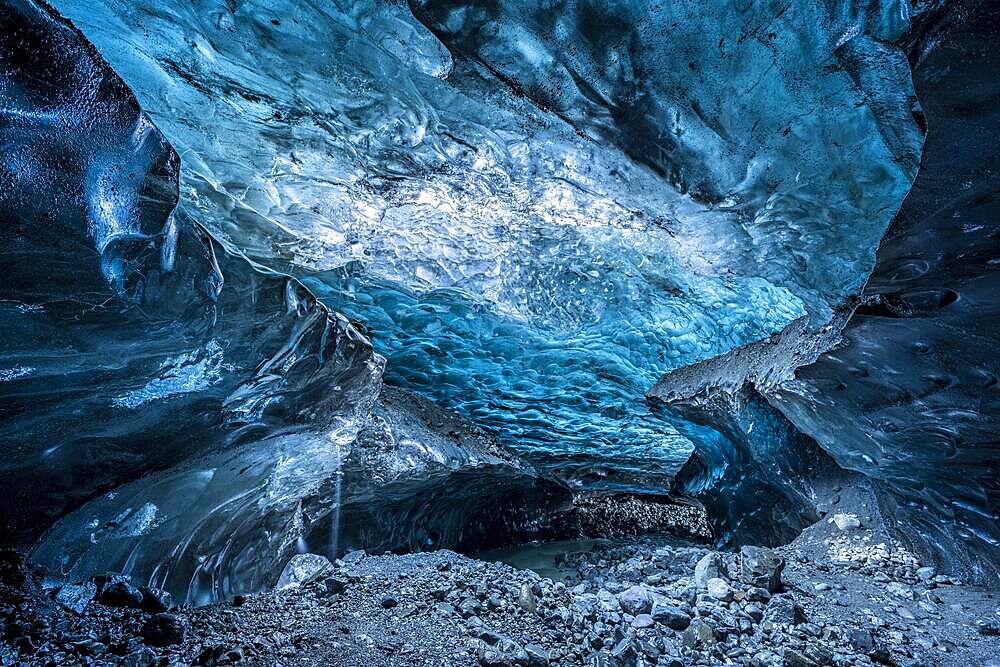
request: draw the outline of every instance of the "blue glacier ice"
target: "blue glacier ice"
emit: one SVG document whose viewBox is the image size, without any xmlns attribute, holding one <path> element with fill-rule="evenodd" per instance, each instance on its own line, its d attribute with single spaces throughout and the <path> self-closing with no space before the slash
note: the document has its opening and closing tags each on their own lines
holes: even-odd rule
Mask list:
<svg viewBox="0 0 1000 667">
<path fill-rule="evenodd" d="M 899 490 L 902 501 L 963 515 L 963 530 L 988 542 L 998 535 L 988 445 L 931 494 L 932 479 L 902 472 L 914 442 L 869 437 L 867 413 L 853 390 L 835 399 L 840 337 L 874 339 L 851 313 L 924 313 L 929 302 L 948 307 L 951 293 L 892 291 L 887 246 L 921 162 L 925 122 L 910 70 L 935 43 L 914 20 L 942 9 L 903 1 L 798 3 L 674 0 L 670 2 L 366 0 L 54 0 L 62 20 L 31 0 L 8 0 L 0 43 L 1 251 L 13 268 L 0 304 L 3 477 L 30 512 L 4 512 L 9 534 L 36 542 L 33 556 L 70 579 L 117 568 L 199 603 L 272 584 L 288 554 L 301 549 L 473 547 L 538 531 L 570 501 L 570 490 L 681 491 L 708 506 L 719 543 L 788 539 L 814 518 L 807 478 L 836 463 Z M 933 407 L 964 421 L 966 393 Z M 934 387 L 948 382 L 930 367 L 920 372 Z"/>
<path fill-rule="evenodd" d="M 921 146 L 907 64 L 900 50 L 886 45 L 907 27 L 906 4 L 887 3 L 876 11 L 855 10 L 852 3 L 781 8 L 774 3 L 566 3 L 304 2 L 170 2 L 61 0 L 54 5 L 84 32 L 135 93 L 141 105 L 182 157 L 180 206 L 229 248 L 260 264 L 298 277 L 330 306 L 363 324 L 388 363 L 387 377 L 499 430 L 507 442 L 535 461 L 581 481 L 626 485 L 638 476 L 669 478 L 690 453 L 689 441 L 648 411 L 642 396 L 664 372 L 767 336 L 806 313 L 821 325 L 834 307 L 859 290 L 873 264 L 875 248 L 912 179 Z"/>
</svg>

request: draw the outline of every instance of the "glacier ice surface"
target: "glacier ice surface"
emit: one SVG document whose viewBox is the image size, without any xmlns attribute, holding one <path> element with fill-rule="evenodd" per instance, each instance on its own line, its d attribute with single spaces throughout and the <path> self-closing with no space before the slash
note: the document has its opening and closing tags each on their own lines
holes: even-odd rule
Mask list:
<svg viewBox="0 0 1000 667">
<path fill-rule="evenodd" d="M 906 28 L 905 5 L 881 2 L 877 11 L 859 11 L 852 3 L 802 4 L 705 2 L 401 3 L 368 0 L 331 2 L 58 0 L 54 5 L 82 30 L 127 83 L 182 158 L 180 209 L 203 224 L 226 248 L 301 279 L 324 301 L 365 325 L 377 349 L 388 357 L 388 378 L 494 427 L 529 458 L 582 482 L 612 484 L 671 473 L 686 459 L 691 444 L 646 408 L 641 396 L 665 372 L 771 334 L 805 313 L 820 325 L 843 299 L 859 289 L 872 266 L 874 249 L 909 185 L 921 147 L 908 68 L 900 50 L 886 45 Z"/>
</svg>

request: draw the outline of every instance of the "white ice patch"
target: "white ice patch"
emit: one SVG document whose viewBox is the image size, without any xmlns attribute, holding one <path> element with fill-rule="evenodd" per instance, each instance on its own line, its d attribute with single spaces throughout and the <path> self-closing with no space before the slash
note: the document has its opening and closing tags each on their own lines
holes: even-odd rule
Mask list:
<svg viewBox="0 0 1000 667">
<path fill-rule="evenodd" d="M 129 409 L 134 409 L 145 404 L 179 395 L 203 390 L 218 383 L 223 379 L 224 373 L 235 370 L 234 365 L 224 362 L 224 352 L 219 342 L 213 338 L 202 350 L 194 350 L 186 354 L 169 359 L 162 364 L 158 376 L 139 389 L 131 391 L 114 398 L 112 402 L 114 406 Z"/>
<path fill-rule="evenodd" d="M 20 366 L 7 369 L 0 370 L 0 382 L 8 382 L 22 378 L 32 374 L 35 369 L 30 367 Z"/>
</svg>

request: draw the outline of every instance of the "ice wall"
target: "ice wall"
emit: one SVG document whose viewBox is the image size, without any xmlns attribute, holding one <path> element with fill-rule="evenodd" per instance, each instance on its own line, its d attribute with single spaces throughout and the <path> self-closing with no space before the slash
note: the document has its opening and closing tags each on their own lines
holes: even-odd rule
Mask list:
<svg viewBox="0 0 1000 667">
<path fill-rule="evenodd" d="M 840 302 L 860 288 L 872 265 L 874 248 L 911 182 L 921 137 L 907 67 L 899 49 L 888 45 L 907 25 L 906 5 L 749 3 L 458 3 L 328 2 L 59 0 L 56 4 L 111 62 L 182 157 L 180 207 L 203 223 L 228 249 L 300 278 L 322 299 L 364 326 L 389 362 L 388 378 L 493 427 L 531 459 L 584 484 L 664 487 L 691 450 L 689 441 L 647 410 L 642 395 L 663 373 L 769 335 L 806 313 L 819 326 Z"/>
</svg>

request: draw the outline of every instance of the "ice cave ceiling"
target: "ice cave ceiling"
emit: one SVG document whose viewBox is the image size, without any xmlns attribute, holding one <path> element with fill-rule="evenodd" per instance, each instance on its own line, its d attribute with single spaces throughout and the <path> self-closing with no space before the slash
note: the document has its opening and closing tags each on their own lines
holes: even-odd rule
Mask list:
<svg viewBox="0 0 1000 667">
<path fill-rule="evenodd" d="M 753 450 L 752 429 L 811 438 L 838 464 L 889 484 L 903 504 L 932 503 L 937 517 L 956 522 L 987 561 L 996 555 L 996 448 L 990 425 L 970 440 L 957 424 L 996 414 L 997 362 L 984 351 L 996 343 L 996 174 L 971 144 L 967 166 L 948 163 L 929 171 L 953 140 L 929 130 L 930 158 L 921 159 L 926 128 L 910 65 L 931 79 L 962 57 L 937 46 L 966 10 L 910 2 L 494 1 L 54 0 L 51 9 L 32 0 L 5 0 L 0 41 L 0 209 L 6 270 L 0 307 L 3 474 L 27 509 L 3 519 L 16 540 L 36 539 L 58 517 L 34 555 L 67 571 L 118 563 L 196 601 L 260 584 L 283 555 L 341 506 L 393 492 L 341 486 L 344 465 L 421 436 L 434 444 L 391 460 L 385 482 L 407 490 L 427 484 L 402 468 L 476 459 L 510 465 L 498 451 L 451 452 L 444 443 L 381 392 L 381 381 L 450 408 L 492 432 L 543 474 L 569 481 L 571 488 L 665 493 L 692 451 L 727 438 Z M 929 346 L 921 366 L 904 364 L 895 348 L 848 347 L 887 374 L 928 378 L 931 387 L 961 386 L 943 398 L 910 386 L 888 401 L 904 421 L 907 400 L 938 416 L 907 437 L 872 435 L 869 408 L 885 396 L 831 392 L 841 375 L 861 376 L 862 362 L 826 355 L 862 298 L 845 338 Z M 943 217 L 950 207 L 972 211 L 974 253 L 915 232 L 928 209 Z M 983 379 L 975 389 L 943 370 L 932 339 L 974 331 L 969 372 Z M 743 391 L 746 380 L 760 406 L 734 420 L 690 403 L 693 395 Z M 931 242 L 955 260 L 942 274 L 967 277 L 974 290 L 892 284 L 927 275 Z M 932 494 L 933 476 L 900 471 L 915 461 L 948 467 L 928 441 L 954 448 L 960 464 Z M 511 493 L 558 498 L 525 466 L 504 481 Z M 997 93 L 969 72 L 976 86 L 951 93 L 976 108 Z M 690 396 L 678 391 L 674 373 L 706 368 Z M 929 317 L 935 335 L 869 329 L 910 326 L 913 317 Z M 412 533 L 386 545 L 433 546 L 442 536 Z M 941 194 L 957 182 L 971 183 L 957 204 Z M 947 333 L 934 313 L 976 293 L 950 313 Z M 784 330 L 771 356 L 752 347 Z M 450 482 L 474 498 L 476 483 L 454 476 Z"/>
</svg>

